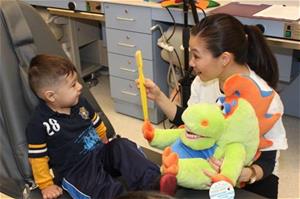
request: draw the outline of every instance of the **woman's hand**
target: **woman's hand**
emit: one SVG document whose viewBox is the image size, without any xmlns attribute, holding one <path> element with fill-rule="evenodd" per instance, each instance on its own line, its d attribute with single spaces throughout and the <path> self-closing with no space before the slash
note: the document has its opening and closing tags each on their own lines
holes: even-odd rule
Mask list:
<svg viewBox="0 0 300 199">
<path fill-rule="evenodd" d="M 212 157 L 208 159 L 208 161 L 211 166 L 216 172 L 216 173 L 220 173 L 220 168 L 223 162 L 223 159 L 219 160 L 213 157 Z M 216 175 L 212 173 L 207 170 L 202 171 L 209 177 L 211 178 Z"/>
<path fill-rule="evenodd" d="M 147 97 L 152 100 L 156 101 L 157 98 L 161 95 L 161 91 L 159 87 L 151 80 L 149 79 L 145 79 L 145 83 L 144 85 L 146 89 Z M 137 87 L 139 88 L 140 84 L 139 86 L 139 80 L 136 80 Z"/>
<path fill-rule="evenodd" d="M 62 196 L 63 192 L 62 188 L 58 187 L 60 186 L 55 185 L 51 185 L 41 190 L 43 198 L 44 199 L 53 199 L 58 198 L 61 194 Z"/>
<path fill-rule="evenodd" d="M 242 170 L 240 175 L 238 179 L 238 182 L 248 182 L 250 178 L 251 174 L 251 169 L 244 167 Z M 213 169 L 218 173 L 220 173 L 220 169 L 223 162 L 223 160 L 219 160 L 213 157 L 212 157 L 208 159 L 208 161 Z M 204 172 L 208 177 L 212 178 L 215 174 L 213 174 L 210 172 L 206 170 L 204 170 Z"/>
<path fill-rule="evenodd" d="M 171 101 L 160 89 L 153 81 L 149 79 L 145 79 L 145 81 L 144 85 L 146 90 L 147 98 L 154 101 L 161 109 L 170 120 L 174 120 L 175 115 L 176 117 L 177 108 L 176 104 L 172 102 Z M 136 80 L 136 84 L 138 88 L 139 86 L 139 80 Z"/>
<path fill-rule="evenodd" d="M 240 183 L 244 183 L 249 182 L 252 172 L 251 169 L 250 169 L 246 167 L 244 167 L 241 172 L 240 177 L 239 175 L 238 182 Z"/>
<path fill-rule="evenodd" d="M 248 183 L 246 182 L 254 183 L 256 181 L 260 180 L 263 176 L 263 172 L 262 168 L 258 165 L 257 164 L 253 164 L 249 167 L 244 167 L 242 170 L 238 180 L 239 183 Z"/>
<path fill-rule="evenodd" d="M 238 179 L 238 184 L 240 184 L 241 185 L 246 183 L 249 182 L 250 178 L 251 178 L 252 174 L 253 173 L 251 169 L 247 167 L 244 167 L 242 170 Z M 208 161 L 213 169 L 218 173 L 220 173 L 220 169 L 223 162 L 223 159 L 219 160 L 213 157 L 212 157 L 208 159 Z M 263 173 L 262 169 L 257 165 L 252 165 L 252 167 L 254 167 L 257 174 L 257 180 L 258 180 L 262 177 Z M 211 178 L 215 176 L 216 175 L 206 170 L 204 170 L 204 172 L 207 176 Z"/>
</svg>

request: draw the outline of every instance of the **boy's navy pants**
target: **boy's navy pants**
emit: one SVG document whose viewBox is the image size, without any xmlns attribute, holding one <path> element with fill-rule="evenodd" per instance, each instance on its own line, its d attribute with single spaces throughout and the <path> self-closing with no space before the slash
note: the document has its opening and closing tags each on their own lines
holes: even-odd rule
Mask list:
<svg viewBox="0 0 300 199">
<path fill-rule="evenodd" d="M 146 158 L 140 150 L 138 149 L 136 144 L 124 138 L 117 138 L 100 148 L 96 149 L 86 156 L 68 172 L 63 179 L 62 184 L 63 188 L 74 198 L 82 198 L 109 199 L 121 194 L 125 191 L 124 185 L 119 181 L 113 178 L 120 176 L 125 180 L 129 190 L 146 190 L 152 188 L 160 175 L 159 167 Z"/>
</svg>

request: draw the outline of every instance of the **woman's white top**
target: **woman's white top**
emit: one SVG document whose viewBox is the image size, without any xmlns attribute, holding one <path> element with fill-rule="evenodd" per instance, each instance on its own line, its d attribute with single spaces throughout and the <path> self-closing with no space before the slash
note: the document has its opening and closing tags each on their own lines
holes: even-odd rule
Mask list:
<svg viewBox="0 0 300 199">
<path fill-rule="evenodd" d="M 202 102 L 211 103 L 215 103 L 218 97 L 223 96 L 220 90 L 219 83 L 218 79 L 212 80 L 208 82 L 203 82 L 197 75 L 192 83 L 191 88 L 191 95 L 187 105 L 190 105 Z M 270 131 L 265 134 L 265 137 L 273 142 L 272 146 L 262 150 L 262 151 L 279 150 L 284 150 L 288 148 L 286 133 L 285 129 L 283 124 L 281 116 L 274 125 Z M 279 113 L 283 114 L 284 108 L 280 96 L 276 93 L 272 101 L 268 110 L 268 113 Z M 266 82 L 253 71 L 249 69 L 250 71 L 250 76 L 259 86 L 263 90 L 268 91 L 272 89 Z"/>
</svg>

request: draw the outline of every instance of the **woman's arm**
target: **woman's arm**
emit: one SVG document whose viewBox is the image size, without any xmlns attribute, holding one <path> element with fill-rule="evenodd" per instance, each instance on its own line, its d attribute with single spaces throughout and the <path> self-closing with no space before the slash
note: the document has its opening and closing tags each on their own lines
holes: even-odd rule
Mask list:
<svg viewBox="0 0 300 199">
<path fill-rule="evenodd" d="M 174 125 L 179 126 L 185 123 L 183 122 L 181 117 L 185 109 L 179 106 L 176 107 L 176 112 L 175 116 L 173 120 L 171 120 L 171 123 L 176 124 Z"/>
<path fill-rule="evenodd" d="M 264 151 L 262 152 L 260 157 L 250 166 L 253 168 L 248 167 L 244 167 L 242 170 L 240 175 L 238 181 L 239 182 L 249 183 L 254 172 L 255 171 L 256 182 L 257 181 L 261 180 L 271 175 L 274 169 L 276 161 L 276 155 L 277 151 L 275 150 L 273 151 Z M 220 169 L 223 160 L 218 160 L 212 157 L 208 160 L 212 167 L 219 173 Z M 204 172 L 210 177 L 214 176 L 208 172 Z"/>
<path fill-rule="evenodd" d="M 155 101 L 159 107 L 160 107 L 167 117 L 167 118 L 171 120 L 171 121 L 174 120 L 174 119 L 176 115 L 177 107 L 175 103 L 172 103 L 170 99 L 161 91 L 160 90 L 160 94 L 156 97 Z"/>
</svg>

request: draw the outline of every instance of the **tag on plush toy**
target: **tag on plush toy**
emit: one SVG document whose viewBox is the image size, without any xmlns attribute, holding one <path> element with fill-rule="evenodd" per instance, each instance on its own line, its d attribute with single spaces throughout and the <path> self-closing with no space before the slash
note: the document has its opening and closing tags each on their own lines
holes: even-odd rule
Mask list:
<svg viewBox="0 0 300 199">
<path fill-rule="evenodd" d="M 233 199 L 235 195 L 234 189 L 232 185 L 229 183 L 225 181 L 219 181 L 217 182 L 212 184 L 209 190 L 209 193 L 210 199 Z"/>
</svg>

